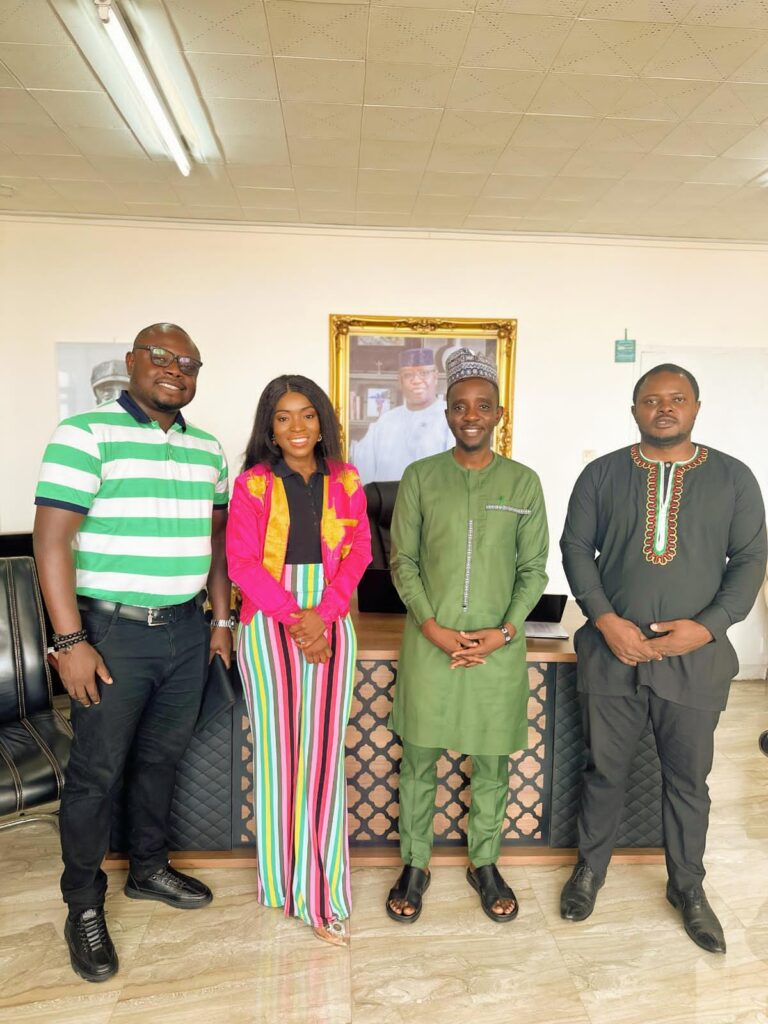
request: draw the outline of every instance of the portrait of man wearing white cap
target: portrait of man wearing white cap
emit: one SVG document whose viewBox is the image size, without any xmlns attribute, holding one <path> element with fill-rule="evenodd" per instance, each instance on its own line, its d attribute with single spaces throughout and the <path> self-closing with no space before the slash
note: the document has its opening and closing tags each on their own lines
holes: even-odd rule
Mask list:
<svg viewBox="0 0 768 1024">
<path fill-rule="evenodd" d="M 445 418 L 445 404 L 437 395 L 438 376 L 433 351 L 427 348 L 412 348 L 401 351 L 399 361 L 399 380 L 404 402 L 383 414 L 371 424 L 363 438 L 355 446 L 353 457 L 363 482 L 399 480 L 407 465 L 417 460 L 449 449 L 454 442 Z"/>
</svg>

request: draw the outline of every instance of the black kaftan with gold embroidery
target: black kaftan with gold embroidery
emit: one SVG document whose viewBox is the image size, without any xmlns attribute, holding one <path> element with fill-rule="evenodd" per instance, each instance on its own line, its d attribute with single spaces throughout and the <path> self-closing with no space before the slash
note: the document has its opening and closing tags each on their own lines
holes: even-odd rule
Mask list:
<svg viewBox="0 0 768 1024">
<path fill-rule="evenodd" d="M 600 457 L 585 468 L 574 486 L 561 543 L 565 570 L 572 592 L 589 621 L 575 634 L 580 691 L 626 697 L 645 684 L 663 698 L 685 706 L 716 710 L 725 707 L 729 684 L 738 669 L 737 657 L 725 630 L 748 615 L 764 578 L 766 559 L 765 511 L 758 483 L 746 465 L 723 453 L 700 445 L 687 463 L 657 463 L 644 458 L 639 444 Z M 637 624 L 651 638 L 650 624 L 684 617 L 704 624 L 714 636 L 712 642 L 689 654 L 629 667 L 615 657 L 594 625 L 595 618 L 610 611 Z"/>
</svg>

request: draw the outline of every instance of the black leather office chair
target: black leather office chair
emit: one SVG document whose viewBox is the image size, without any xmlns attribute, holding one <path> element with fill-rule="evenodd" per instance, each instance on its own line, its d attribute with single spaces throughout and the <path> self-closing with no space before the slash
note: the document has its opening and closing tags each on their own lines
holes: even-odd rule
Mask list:
<svg viewBox="0 0 768 1024">
<path fill-rule="evenodd" d="M 368 483 L 365 487 L 369 522 L 371 531 L 372 563 L 365 572 L 358 586 L 358 607 L 361 612 L 405 613 L 405 608 L 392 582 L 390 570 L 390 532 L 392 516 L 399 485 L 397 481 Z"/>
<path fill-rule="evenodd" d="M 34 561 L 31 557 L 0 558 L 0 817 L 0 830 L 35 821 L 45 821 L 58 828 L 57 813 L 29 814 L 30 810 L 60 799 L 65 767 L 68 761 L 72 735 L 69 723 L 53 708 L 51 675 L 48 664 L 44 614 Z"/>
</svg>

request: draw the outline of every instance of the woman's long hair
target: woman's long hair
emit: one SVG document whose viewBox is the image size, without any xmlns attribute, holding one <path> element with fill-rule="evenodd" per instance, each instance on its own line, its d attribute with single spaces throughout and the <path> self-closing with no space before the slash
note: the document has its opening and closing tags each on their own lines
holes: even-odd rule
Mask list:
<svg viewBox="0 0 768 1024">
<path fill-rule="evenodd" d="M 280 448 L 272 441 L 273 421 L 277 404 L 281 397 L 288 392 L 297 392 L 307 398 L 318 414 L 322 440 L 315 445 L 315 455 L 338 461 L 342 460 L 339 422 L 327 394 L 313 381 L 301 375 L 283 375 L 271 380 L 262 393 L 258 403 L 252 431 L 245 452 L 242 470 L 246 470 L 259 463 L 274 465 L 283 457 Z"/>
</svg>

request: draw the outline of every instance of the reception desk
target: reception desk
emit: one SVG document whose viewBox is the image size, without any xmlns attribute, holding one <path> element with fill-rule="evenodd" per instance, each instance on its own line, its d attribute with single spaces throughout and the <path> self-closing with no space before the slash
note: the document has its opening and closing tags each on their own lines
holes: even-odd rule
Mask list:
<svg viewBox="0 0 768 1024">
<path fill-rule="evenodd" d="M 502 860 L 571 861 L 576 843 L 575 820 L 585 754 L 576 689 L 576 657 L 572 640 L 528 640 L 527 647 L 529 686 L 527 749 L 510 756 L 510 787 L 504 831 Z M 346 745 L 349 835 L 353 861 L 394 864 L 398 859 L 398 775 L 401 750 L 397 737 L 387 729 L 404 616 L 364 614 L 353 611 L 358 638 L 357 676 Z M 175 862 L 196 865 L 220 861 L 253 863 L 252 777 L 253 741 L 244 700 L 239 699 L 232 710 L 216 719 L 203 734 L 195 736 L 180 767 L 171 820 L 172 845 L 185 856 L 175 856 Z M 657 860 L 662 842 L 660 811 L 660 773 L 652 736 L 648 731 L 641 741 L 628 783 L 626 807 L 618 839 L 617 856 L 623 859 Z M 471 760 L 458 752 L 446 752 L 440 761 L 435 820 L 435 858 L 444 862 L 464 858 L 466 843 L 466 821 L 470 794 Z M 563 622 L 571 637 L 583 618 L 570 602 Z M 124 849 L 120 812 L 117 808 L 111 849 Z M 121 857 L 112 855 L 112 864 L 124 863 Z"/>
</svg>

